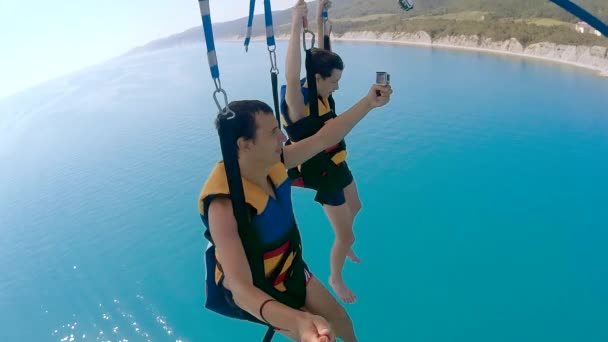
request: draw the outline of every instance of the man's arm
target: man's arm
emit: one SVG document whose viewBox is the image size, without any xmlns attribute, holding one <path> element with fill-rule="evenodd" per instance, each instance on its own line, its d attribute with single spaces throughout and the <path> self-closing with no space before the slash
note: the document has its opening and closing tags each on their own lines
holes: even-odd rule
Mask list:
<svg viewBox="0 0 608 342">
<path fill-rule="evenodd" d="M 287 50 L 285 67 L 286 83 L 286 89 L 285 100 L 288 107 L 288 115 L 293 123 L 304 117 L 305 106 L 304 101 L 304 97 L 301 91 L 300 83 L 301 57 L 300 45 L 301 41 L 300 37 L 302 33 L 303 19 L 307 14 L 306 5 L 304 0 L 299 0 L 293 9 L 292 18 L 292 28 Z"/>
<path fill-rule="evenodd" d="M 236 305 L 263 321 L 260 315 L 259 310 L 264 301 L 272 298 L 253 284 L 251 272 L 238 231 L 236 221 L 233 214 L 231 200 L 223 198 L 219 198 L 212 201 L 208 210 L 210 232 L 218 253 L 224 275 L 224 284 L 232 292 Z M 263 312 L 264 317 L 272 326 L 294 332 L 298 329 L 298 321 L 303 318 L 303 312 L 291 308 L 278 302 L 271 302 L 264 307 Z"/>
<path fill-rule="evenodd" d="M 389 101 L 392 91 L 389 86 L 373 85 L 366 96 L 345 112 L 330 120 L 315 134 L 307 138 L 284 147 L 284 163 L 287 168 L 291 168 L 301 164 L 325 149 L 340 142 L 354 127 L 359 122 L 374 108 L 385 105 Z M 382 94 L 379 96 L 375 95 L 377 90 Z"/>
</svg>

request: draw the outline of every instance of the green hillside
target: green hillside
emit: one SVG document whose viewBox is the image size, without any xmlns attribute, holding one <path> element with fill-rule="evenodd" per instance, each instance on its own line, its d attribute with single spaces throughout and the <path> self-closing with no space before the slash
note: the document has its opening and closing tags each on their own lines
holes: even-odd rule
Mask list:
<svg viewBox="0 0 608 342">
<path fill-rule="evenodd" d="M 548 0 L 419 0 L 415 2 L 415 8 L 407 13 L 400 9 L 397 0 L 333 0 L 330 15 L 333 25 L 333 32 L 339 34 L 350 31 L 409 32 L 426 31 L 434 38 L 450 35 L 474 35 L 495 40 L 518 39 L 524 46 L 538 42 L 545 41 L 561 44 L 578 45 L 593 45 L 608 46 L 608 38 L 576 33 L 574 26 L 579 20 Z M 203 36 L 200 26 L 149 44 L 133 51 L 162 48 L 192 42 L 202 42 Z M 247 23 L 245 17 L 240 19 L 222 23 L 214 23 L 214 34 L 217 39 L 245 36 Z M 577 0 L 578 4 L 584 7 L 603 21 L 608 22 L 608 0 Z M 288 34 L 290 30 L 291 10 L 273 11 L 273 20 L 275 27 L 275 35 Z M 265 35 L 263 15 L 257 15 L 254 19 L 253 36 Z M 314 13 L 316 9 L 316 2 L 308 2 L 310 25 L 314 28 Z"/>
<path fill-rule="evenodd" d="M 415 9 L 403 15 L 408 17 L 427 15 L 432 16 L 458 12 L 464 12 L 475 11 L 489 13 L 496 17 L 503 18 L 549 18 L 573 23 L 578 20 L 548 0 L 420 0 L 415 2 Z M 332 10 L 334 17 L 356 17 L 374 14 L 393 13 L 398 10 L 397 0 L 334 0 Z M 593 14 L 608 22 L 608 0 L 577 0 L 578 4 L 586 8 Z"/>
</svg>

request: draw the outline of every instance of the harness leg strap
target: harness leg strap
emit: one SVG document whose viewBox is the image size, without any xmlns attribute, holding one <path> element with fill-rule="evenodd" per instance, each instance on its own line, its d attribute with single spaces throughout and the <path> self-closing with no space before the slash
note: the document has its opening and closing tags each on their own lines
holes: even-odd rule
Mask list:
<svg viewBox="0 0 608 342">
<path fill-rule="evenodd" d="M 269 327 L 265 335 L 264 334 L 263 342 L 271 342 L 273 337 L 275 333 L 275 330 L 271 327 Z"/>
</svg>

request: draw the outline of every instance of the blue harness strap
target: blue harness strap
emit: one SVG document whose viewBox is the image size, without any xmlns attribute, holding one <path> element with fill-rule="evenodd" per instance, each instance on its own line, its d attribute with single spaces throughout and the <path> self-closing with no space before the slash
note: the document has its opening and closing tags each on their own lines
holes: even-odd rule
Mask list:
<svg viewBox="0 0 608 342">
<path fill-rule="evenodd" d="M 324 35 L 323 39 L 324 45 L 325 50 L 327 50 L 331 51 L 330 34 L 331 35 L 332 26 L 329 20 L 328 11 L 327 7 L 324 7 L 322 11 L 322 16 L 324 31 Z"/>
<path fill-rule="evenodd" d="M 199 4 L 200 12 L 202 19 L 203 30 L 207 49 L 207 56 L 212 78 L 215 79 L 219 79 L 219 67 L 217 62 L 217 58 L 215 49 L 213 31 L 210 14 L 209 0 L 199 0 Z"/>
<path fill-rule="evenodd" d="M 270 0 L 264 0 L 265 20 L 265 25 L 267 46 L 271 49 L 275 46 L 275 40 L 273 26 L 273 22 L 271 5 Z M 248 48 L 251 41 L 252 30 L 254 15 L 255 4 L 256 0 L 250 0 L 250 6 L 249 13 L 247 30 L 244 45 L 247 52 Z"/>
<path fill-rule="evenodd" d="M 274 34 L 272 12 L 270 0 L 264 0 L 266 42 L 269 54 L 271 65 L 270 74 L 271 72 L 271 82 L 275 115 L 280 127 L 280 111 L 278 93 L 278 75 L 279 71 L 277 66 L 276 51 L 276 46 Z M 246 52 L 247 52 L 251 39 L 255 5 L 256 0 L 250 0 L 250 5 L 247 31 L 244 43 Z M 283 162 L 283 155 L 281 155 L 281 159 Z"/>
<path fill-rule="evenodd" d="M 591 26 L 597 30 L 601 33 L 606 37 L 608 37 L 608 26 L 596 17 L 586 10 L 580 6 L 568 0 L 549 0 L 552 2 L 561 7 L 568 12 L 577 17 Z"/>
<path fill-rule="evenodd" d="M 211 75 L 216 88 L 213 94 L 213 98 L 217 106 L 219 111 L 229 119 L 233 118 L 235 114 L 228 106 L 228 99 L 226 91 L 222 88 L 221 84 L 219 67 L 215 48 L 213 31 L 210 11 L 209 0 L 198 0 L 202 22 L 202 26 L 207 50 L 207 57 Z M 222 94 L 224 101 L 224 107 L 221 106 L 217 96 L 218 94 Z"/>
<path fill-rule="evenodd" d="M 267 43 L 268 47 L 274 46 L 275 44 L 274 32 L 273 27 L 272 12 L 271 7 L 270 0 L 264 0 L 265 14 L 266 35 L 267 39 Z"/>
<path fill-rule="evenodd" d="M 255 2 L 257 0 L 250 0 L 250 5 L 247 30 L 244 46 L 245 44 L 245 50 L 248 51 L 248 47 L 250 42 L 252 30 L 253 20 L 254 16 Z"/>
</svg>

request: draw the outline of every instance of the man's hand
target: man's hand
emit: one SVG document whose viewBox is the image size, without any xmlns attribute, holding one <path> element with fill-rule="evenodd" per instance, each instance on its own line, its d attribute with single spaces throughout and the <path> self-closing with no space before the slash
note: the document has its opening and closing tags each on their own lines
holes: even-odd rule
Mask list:
<svg viewBox="0 0 608 342">
<path fill-rule="evenodd" d="M 329 324 L 323 317 L 310 314 L 305 314 L 298 320 L 297 325 L 298 327 L 297 334 L 301 342 L 335 342 L 335 336 Z"/>
</svg>

